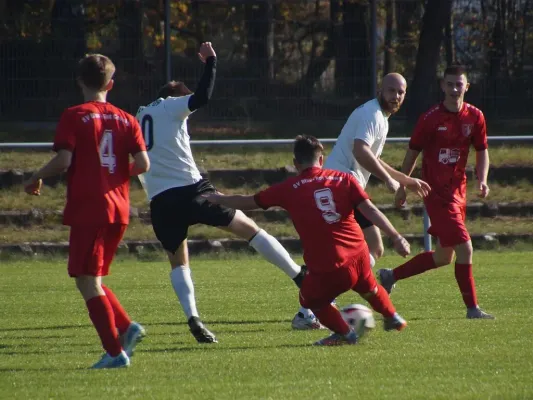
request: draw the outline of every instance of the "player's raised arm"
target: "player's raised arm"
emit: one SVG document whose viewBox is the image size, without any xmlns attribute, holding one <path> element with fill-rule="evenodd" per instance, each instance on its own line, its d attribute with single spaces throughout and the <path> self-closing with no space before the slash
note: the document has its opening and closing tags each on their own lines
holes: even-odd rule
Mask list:
<svg viewBox="0 0 533 400">
<path fill-rule="evenodd" d="M 226 195 L 216 192 L 211 192 L 201 195 L 209 201 L 214 204 L 219 204 L 230 208 L 242 210 L 251 210 L 261 208 L 256 202 L 253 195 Z"/>
<path fill-rule="evenodd" d="M 204 72 L 193 95 L 189 98 L 188 107 L 191 112 L 207 104 L 213 93 L 216 74 L 216 65 L 217 63 L 216 54 L 210 42 L 206 42 L 201 44 L 198 55 L 200 60 L 205 64 Z"/>
<path fill-rule="evenodd" d="M 377 209 L 378 208 L 368 199 L 358 204 L 357 208 L 362 214 L 376 226 L 382 230 L 393 242 L 395 250 L 400 256 L 406 257 L 410 252 L 410 246 L 406 239 L 401 236 L 383 213 Z"/>
</svg>

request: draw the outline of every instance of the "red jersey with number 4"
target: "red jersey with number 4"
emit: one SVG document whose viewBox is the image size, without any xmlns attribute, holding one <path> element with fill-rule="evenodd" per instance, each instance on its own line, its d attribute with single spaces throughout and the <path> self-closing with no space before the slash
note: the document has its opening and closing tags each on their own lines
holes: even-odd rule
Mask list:
<svg viewBox="0 0 533 400">
<path fill-rule="evenodd" d="M 281 183 L 274 185 L 255 195 L 255 201 L 263 210 L 276 205 L 287 210 L 300 237 L 304 253 L 304 260 L 310 271 L 319 272 L 324 272 L 347 265 L 362 251 L 368 251 L 361 228 L 355 220 L 353 211 L 358 204 L 367 199 L 367 195 L 352 175 L 342 172 L 315 167 L 304 170 L 297 177 L 292 177 Z"/>
<path fill-rule="evenodd" d="M 88 102 L 83 104 L 66 109 L 63 113 L 58 124 L 53 148 L 56 152 L 63 149 L 73 152 L 72 163 L 68 170 L 67 196 L 63 223 L 67 225 L 77 225 L 98 226 L 115 223 L 129 224 L 129 154 L 133 155 L 146 149 L 139 124 L 133 116 L 108 103 L 96 102 Z"/>
<path fill-rule="evenodd" d="M 487 149 L 487 136 L 485 119 L 483 113 L 475 107 L 467 103 L 463 103 L 462 109 L 457 113 L 448 111 L 442 103 L 435 106 L 420 117 L 414 131 L 409 144 L 410 149 L 423 152 L 422 177 L 432 188 L 430 198 L 435 196 L 442 200 L 463 205 L 466 203 L 466 177 L 465 170 L 471 144 L 478 152 Z"/>
</svg>

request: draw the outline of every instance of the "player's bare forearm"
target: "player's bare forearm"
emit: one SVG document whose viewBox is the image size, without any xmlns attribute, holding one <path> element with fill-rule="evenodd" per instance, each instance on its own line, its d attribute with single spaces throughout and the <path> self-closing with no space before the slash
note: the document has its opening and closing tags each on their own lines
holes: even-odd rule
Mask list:
<svg viewBox="0 0 533 400">
<path fill-rule="evenodd" d="M 389 165 L 384 161 L 380 158 L 379 161 L 383 167 L 393 179 L 397 180 L 401 185 L 407 185 L 407 181 L 408 177 L 403 173 L 398 171 Z"/>
<path fill-rule="evenodd" d="M 378 159 L 372 152 L 370 146 L 361 140 L 356 139 L 354 142 L 353 153 L 355 158 L 359 164 L 372 174 L 384 182 L 386 182 L 391 179 L 391 175 L 387 171 L 382 165 Z"/>
<path fill-rule="evenodd" d="M 488 149 L 484 150 L 478 151 L 476 153 L 476 169 L 478 180 L 482 183 L 487 183 L 488 174 L 489 168 L 489 161 L 490 163 Z"/>
<path fill-rule="evenodd" d="M 130 165 L 130 176 L 137 176 L 146 172 L 150 169 L 150 161 L 146 151 L 142 151 L 134 154 L 134 161 Z"/>
<path fill-rule="evenodd" d="M 402 165 L 401 172 L 410 177 L 416 165 L 416 162 L 420 153 L 420 152 L 412 149 L 408 149 L 404 158 Z"/>
<path fill-rule="evenodd" d="M 370 221 L 377 227 L 383 231 L 387 236 L 394 240 L 395 239 L 401 237 L 394 227 L 385 215 L 380 211 L 375 206 L 370 200 L 365 200 L 357 206 L 358 210 Z"/>
<path fill-rule="evenodd" d="M 242 210 L 252 210 L 260 208 L 255 201 L 254 196 L 248 195 L 228 195 L 228 196 L 218 193 L 207 193 L 202 196 L 205 197 L 212 203 L 219 204 L 230 208 Z"/>
<path fill-rule="evenodd" d="M 35 172 L 31 178 L 32 181 L 35 181 L 57 175 L 67 170 L 71 164 L 72 158 L 72 152 L 65 150 L 59 150 L 57 154 L 44 166 L 39 170 Z"/>
</svg>

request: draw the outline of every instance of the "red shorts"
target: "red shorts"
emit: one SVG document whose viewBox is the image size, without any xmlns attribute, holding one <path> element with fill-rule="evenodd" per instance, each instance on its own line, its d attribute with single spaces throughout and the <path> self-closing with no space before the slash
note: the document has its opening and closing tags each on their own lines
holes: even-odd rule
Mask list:
<svg viewBox="0 0 533 400">
<path fill-rule="evenodd" d="M 68 272 L 71 277 L 83 275 L 96 276 L 106 276 L 109 272 L 109 268 L 127 226 L 122 224 L 110 224 L 103 227 L 72 226 L 70 232 L 69 249 Z"/>
<path fill-rule="evenodd" d="M 442 200 L 433 200 L 425 202 L 425 206 L 431 223 L 428 233 L 438 239 L 441 247 L 452 247 L 469 241 L 470 237 L 465 225 L 466 215 L 466 205 L 461 206 L 456 203 L 443 202 Z"/>
<path fill-rule="evenodd" d="M 352 263 L 344 267 L 333 269 L 329 271 L 319 273 L 310 271 L 304 280 L 300 292 L 300 303 L 303 307 L 311 309 L 318 309 L 330 304 L 335 298 L 349 290 L 353 290 L 360 294 L 365 294 L 372 291 L 376 288 L 377 283 L 371 269 L 370 263 L 370 259 L 368 251 L 363 251 L 352 260 Z"/>
</svg>

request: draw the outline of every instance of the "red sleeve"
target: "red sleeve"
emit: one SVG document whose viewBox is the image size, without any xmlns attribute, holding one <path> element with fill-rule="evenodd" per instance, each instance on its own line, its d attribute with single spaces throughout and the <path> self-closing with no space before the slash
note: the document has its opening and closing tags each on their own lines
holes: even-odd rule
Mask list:
<svg viewBox="0 0 533 400">
<path fill-rule="evenodd" d="M 53 151 L 57 152 L 60 150 L 68 150 L 72 152 L 74 150 L 76 142 L 75 127 L 75 115 L 67 110 L 65 110 L 62 114 L 56 128 L 56 132 L 53 145 Z"/>
<path fill-rule="evenodd" d="M 410 139 L 409 146 L 411 150 L 419 151 L 419 152 L 423 150 L 426 146 L 429 135 L 426 127 L 428 118 L 427 114 L 423 114 L 418 120 L 412 135 Z"/>
<path fill-rule="evenodd" d="M 486 122 L 483 113 L 480 111 L 479 119 L 476 125 L 474 134 L 472 136 L 472 143 L 476 151 L 482 151 L 488 148 L 487 131 L 486 126 Z"/>
<path fill-rule="evenodd" d="M 279 183 L 272 186 L 254 195 L 254 199 L 257 205 L 261 208 L 265 210 L 271 207 L 275 206 L 284 207 L 285 199 L 285 194 L 288 190 L 284 187 L 283 183 Z"/>
<path fill-rule="evenodd" d="M 362 202 L 369 199 L 368 195 L 353 176 L 350 174 L 346 174 L 349 178 L 350 184 L 350 199 L 355 208 L 356 207 Z"/>
<path fill-rule="evenodd" d="M 132 134 L 129 149 L 130 154 L 134 155 L 141 151 L 146 151 L 146 146 L 140 125 L 138 121 L 132 116 L 130 116 L 130 122 L 132 126 L 133 136 Z"/>
</svg>

